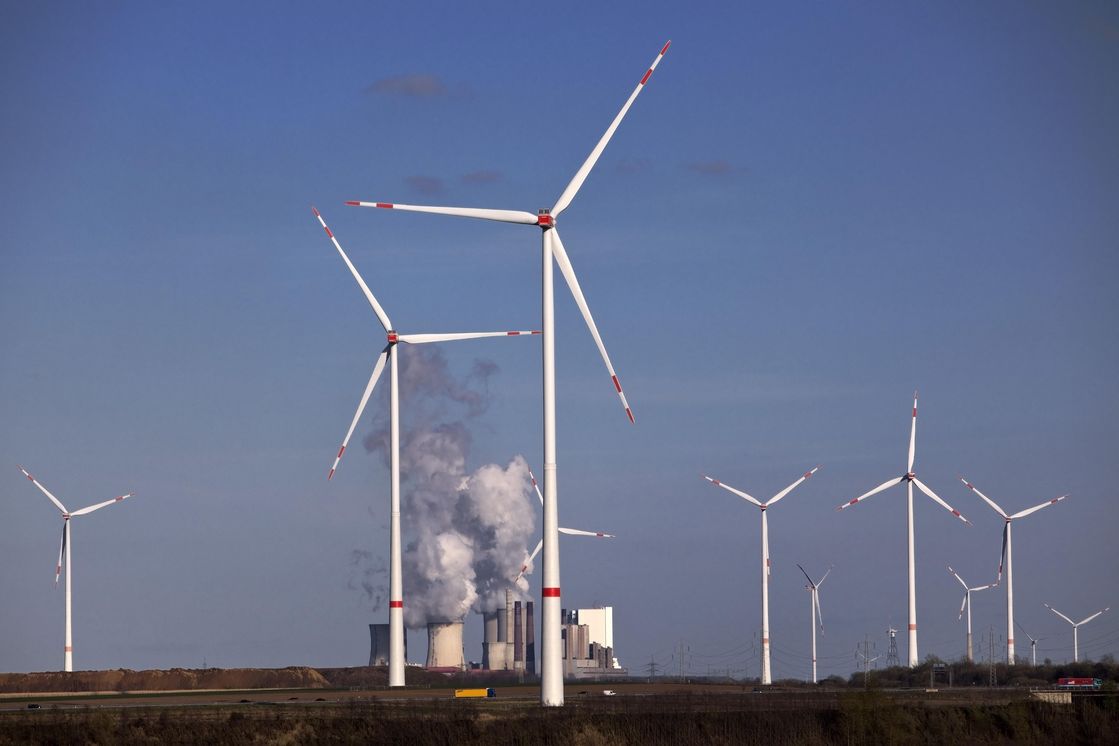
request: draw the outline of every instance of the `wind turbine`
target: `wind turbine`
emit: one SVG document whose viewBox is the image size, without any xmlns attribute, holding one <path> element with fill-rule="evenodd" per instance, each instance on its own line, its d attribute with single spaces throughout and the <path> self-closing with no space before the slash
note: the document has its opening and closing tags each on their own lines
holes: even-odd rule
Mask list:
<svg viewBox="0 0 1119 746">
<path fill-rule="evenodd" d="M 913 485 L 917 486 L 919 490 L 965 523 L 971 524 L 961 513 L 950 506 L 917 478 L 913 468 L 915 456 L 915 438 L 917 415 L 917 393 L 915 390 L 912 413 L 911 434 L 908 453 L 907 472 L 899 477 L 887 481 L 867 492 L 839 506 L 835 510 L 842 510 L 858 503 L 873 495 L 903 482 L 907 484 L 907 539 L 908 561 L 908 663 L 911 668 L 919 664 L 917 637 L 915 572 L 914 520 L 913 507 Z"/>
<path fill-rule="evenodd" d="M 1110 609 L 1107 607 L 1078 622 L 1074 622 L 1067 616 L 1047 604 L 1042 604 L 1048 609 L 1072 625 L 1073 629 L 1074 649 L 1074 662 L 1078 662 L 1078 628 L 1094 619 Z"/>
<path fill-rule="evenodd" d="M 72 596 L 70 522 L 71 518 L 88 514 L 132 496 L 132 492 L 74 511 L 69 511 L 58 498 L 49 491 L 20 465 L 20 470 L 60 511 L 64 520 L 55 580 L 56 586 L 65 560 L 65 626 L 64 671 L 73 672 L 72 613 Z"/>
<path fill-rule="evenodd" d="M 1016 622 L 1018 627 L 1027 637 L 1030 641 L 1031 645 L 1031 666 L 1036 667 L 1036 646 L 1039 639 L 1032 638 L 1020 623 Z"/>
<path fill-rule="evenodd" d="M 601 538 L 615 538 L 615 535 L 606 533 L 559 527 L 557 532 L 569 535 L 586 536 Z M 532 553 L 525 561 L 522 566 L 518 575 L 514 579 L 515 584 L 521 577 L 525 576 L 528 566 L 540 552 L 543 546 L 543 539 L 541 539 Z M 531 482 L 542 504 L 544 502 L 542 493 L 535 477 L 530 469 L 529 474 Z"/>
<path fill-rule="evenodd" d="M 762 650 L 763 654 L 761 684 L 768 685 L 772 683 L 770 659 L 768 581 L 771 568 L 768 539 L 767 509 L 789 494 L 792 490 L 815 473 L 821 467 L 818 465 L 764 503 L 745 493 L 706 475 L 702 475 L 704 479 L 748 501 L 761 510 L 761 541 L 762 563 L 761 569 L 762 589 Z"/>
<path fill-rule="evenodd" d="M 967 644 L 967 660 L 969 663 L 973 662 L 972 631 L 972 619 L 970 601 L 970 597 L 971 593 L 998 586 L 998 582 L 972 588 L 955 572 L 951 566 L 948 566 L 948 571 L 958 580 L 965 590 L 965 594 L 960 609 L 958 620 L 962 618 L 966 607 L 967 615 L 967 636 L 966 640 Z"/>
<path fill-rule="evenodd" d="M 666 42 L 619 112 L 552 208 L 539 210 L 537 214 L 523 211 L 411 205 L 374 201 L 347 201 L 347 205 L 438 214 L 538 226 L 542 231 L 542 259 L 543 401 L 544 491 L 542 611 L 541 700 L 544 706 L 562 706 L 564 702 L 561 627 L 561 597 L 559 565 L 556 444 L 554 310 L 552 263 L 554 259 L 565 279 L 595 341 L 631 424 L 634 418 L 600 336 L 566 251 L 556 228 L 558 217 L 571 203 L 636 98 L 643 89 L 672 42 Z"/>
<path fill-rule="evenodd" d="M 806 588 L 810 591 L 811 596 L 812 628 L 812 682 L 817 684 L 817 652 L 816 635 L 817 617 L 819 621 L 819 627 L 821 635 L 823 634 L 822 612 L 820 608 L 818 591 L 819 587 L 830 573 L 832 568 L 830 567 L 819 581 L 814 582 L 801 565 L 797 564 L 808 581 Z"/>
<path fill-rule="evenodd" d="M 399 334 L 330 229 L 317 209 L 312 207 L 313 212 L 358 284 L 387 334 L 387 344 L 377 358 L 372 374 L 362 395 L 358 407 L 328 475 L 328 480 L 332 478 L 375 386 L 387 362 L 390 369 L 390 601 L 389 687 L 405 686 L 405 677 L 400 520 L 399 406 L 398 368 L 396 348 L 399 343 L 419 344 L 489 337 L 505 337 L 540 334 L 536 331 L 516 331 L 428 334 Z"/>
<path fill-rule="evenodd" d="M 960 481 L 982 499 L 1000 515 L 1005 521 L 998 576 L 1000 583 L 1005 565 L 1007 597 L 1007 659 L 1008 665 L 1013 665 L 1015 661 L 1015 652 L 1013 627 L 1014 623 L 1012 565 L 1012 537 L 1011 524 L 1013 520 L 1027 516 L 1049 506 L 1064 500 L 1068 495 L 1062 495 L 1030 508 L 1018 512 L 1014 514 L 1008 514 L 996 503 L 981 492 L 965 478 L 961 476 Z"/>
</svg>

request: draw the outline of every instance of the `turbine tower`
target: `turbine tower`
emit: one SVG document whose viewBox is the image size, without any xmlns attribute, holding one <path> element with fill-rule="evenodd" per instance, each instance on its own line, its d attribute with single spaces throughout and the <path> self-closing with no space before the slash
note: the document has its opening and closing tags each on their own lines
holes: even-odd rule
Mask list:
<svg viewBox="0 0 1119 746">
<path fill-rule="evenodd" d="M 1004 567 L 1006 572 L 1007 610 L 1007 665 L 1013 665 L 1015 661 L 1013 591 L 1012 556 L 1012 534 L 1011 525 L 1012 521 L 1029 515 L 1065 499 L 1069 495 L 1062 495 L 1030 508 L 1009 515 L 996 503 L 977 489 L 965 478 L 961 476 L 960 481 L 977 495 L 998 513 L 1005 520 L 998 576 L 1000 583 Z"/>
<path fill-rule="evenodd" d="M 1018 627 L 1027 637 L 1030 641 L 1031 647 L 1031 666 L 1036 667 L 1036 647 L 1038 640 L 1029 635 L 1020 623 L 1016 622 Z"/>
<path fill-rule="evenodd" d="M 812 642 L 812 683 L 817 684 L 817 653 L 816 634 L 817 618 L 821 635 L 823 634 L 822 610 L 820 609 L 818 589 L 830 573 L 831 566 L 819 581 L 813 582 L 808 574 L 801 565 L 797 564 L 808 581 L 806 588 L 810 591 Z"/>
<path fill-rule="evenodd" d="M 962 618 L 966 607 L 967 617 L 967 633 L 966 642 L 967 660 L 969 663 L 973 662 L 972 629 L 972 619 L 970 601 L 970 597 L 971 593 L 991 588 L 997 586 L 998 582 L 972 588 L 955 572 L 951 566 L 948 566 L 948 571 L 958 580 L 965 590 L 964 597 L 960 609 L 958 620 Z"/>
<path fill-rule="evenodd" d="M 771 566 L 768 541 L 767 509 L 789 494 L 792 490 L 815 473 L 821 467 L 818 465 L 764 503 L 745 493 L 703 474 L 704 479 L 748 501 L 761 510 L 761 551 L 762 555 L 761 574 L 762 606 L 762 669 L 761 684 L 768 685 L 772 683 L 772 675 L 770 661 L 768 582 Z"/>
<path fill-rule="evenodd" d="M 907 472 L 899 477 L 887 481 L 867 492 L 837 507 L 837 511 L 848 508 L 873 495 L 903 482 L 907 484 L 907 541 L 908 563 L 908 663 L 911 668 L 919 664 L 917 637 L 915 570 L 914 522 L 913 505 L 913 486 L 916 485 L 920 491 L 964 522 L 970 524 L 968 520 L 939 497 L 933 491 L 917 478 L 913 468 L 915 456 L 915 439 L 917 415 L 917 393 L 915 390 L 912 411 L 911 434 L 908 453 Z"/>
<path fill-rule="evenodd" d="M 1042 604 L 1049 610 L 1069 623 L 1073 628 L 1074 654 L 1074 662 L 1078 662 L 1078 628 L 1094 619 L 1110 609 L 1107 607 L 1078 622 L 1074 622 L 1067 616 L 1047 604 Z"/>
<path fill-rule="evenodd" d="M 539 334 L 539 331 L 513 331 L 434 334 L 399 334 L 317 209 L 312 207 L 313 212 L 355 279 L 387 334 L 387 344 L 377 358 L 372 374 L 362 395 L 358 407 L 328 475 L 331 480 L 387 361 L 390 368 L 390 514 L 389 687 L 405 686 L 404 639 L 400 518 L 399 411 L 399 384 L 396 348 L 399 343 L 418 344 L 489 337 L 507 337 Z"/>
<path fill-rule="evenodd" d="M 347 201 L 347 205 L 438 214 L 536 226 L 542 230 L 542 330 L 544 485 L 542 610 L 541 701 L 544 706 L 562 706 L 564 702 L 561 627 L 561 599 L 558 536 L 558 505 L 556 437 L 553 259 L 561 271 L 594 339 L 631 424 L 634 418 L 609 358 L 557 229 L 557 219 L 571 203 L 626 114 L 670 46 L 669 42 L 664 45 L 608 128 L 551 209 L 540 209 L 536 215 L 526 211 L 411 205 L 373 201 Z"/>
<path fill-rule="evenodd" d="M 71 518 L 88 514 L 132 496 L 132 492 L 72 512 L 67 509 L 58 498 L 49 491 L 21 466 L 20 471 L 60 510 L 64 522 L 61 539 L 55 582 L 57 584 L 65 561 L 65 633 L 64 656 L 64 671 L 73 672 L 72 611 L 72 598 L 70 522 Z"/>
<path fill-rule="evenodd" d="M 602 532 L 589 531 L 559 527 L 558 532 L 562 534 L 603 538 L 615 538 L 615 535 Z M 528 566 L 540 552 L 543 546 L 542 538 L 534 550 L 522 565 L 519 573 L 513 581 L 515 583 L 527 574 L 527 570 Z M 543 495 L 535 477 L 530 469 L 529 474 L 531 482 L 543 506 Z"/>
</svg>

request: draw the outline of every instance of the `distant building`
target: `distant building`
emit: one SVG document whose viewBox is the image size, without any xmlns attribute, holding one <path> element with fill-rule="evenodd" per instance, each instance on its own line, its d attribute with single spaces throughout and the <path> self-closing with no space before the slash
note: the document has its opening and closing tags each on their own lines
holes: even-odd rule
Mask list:
<svg viewBox="0 0 1119 746">
<path fill-rule="evenodd" d="M 591 609 L 563 610 L 561 634 L 564 642 L 563 657 L 565 678 L 596 678 L 612 676 L 625 676 L 629 674 L 618 662 L 613 649 L 613 629 L 612 606 Z"/>
</svg>

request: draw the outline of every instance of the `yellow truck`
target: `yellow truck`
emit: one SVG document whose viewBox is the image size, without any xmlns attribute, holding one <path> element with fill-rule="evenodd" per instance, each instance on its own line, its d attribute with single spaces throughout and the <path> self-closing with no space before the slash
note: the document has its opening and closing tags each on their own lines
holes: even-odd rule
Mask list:
<svg viewBox="0 0 1119 746">
<path fill-rule="evenodd" d="M 473 688 L 471 689 L 456 689 L 454 693 L 455 698 L 493 698 L 497 696 L 494 688 Z"/>
</svg>

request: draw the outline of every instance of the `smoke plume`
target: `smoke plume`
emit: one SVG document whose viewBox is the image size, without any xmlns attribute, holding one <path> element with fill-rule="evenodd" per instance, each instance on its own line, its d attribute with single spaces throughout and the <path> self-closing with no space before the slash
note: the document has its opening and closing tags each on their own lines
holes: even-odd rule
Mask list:
<svg viewBox="0 0 1119 746">
<path fill-rule="evenodd" d="M 478 360 L 463 381 L 453 376 L 441 351 L 432 345 L 401 346 L 396 349 L 400 355 L 401 429 L 402 530 L 409 537 L 403 553 L 405 625 L 415 628 L 432 621 L 460 620 L 470 611 L 491 611 L 504 605 L 505 592 L 519 572 L 534 534 L 535 511 L 527 464 L 519 455 L 503 466 L 491 463 L 467 472 L 472 439 L 467 424 L 485 413 L 490 401 L 488 381 L 499 370 L 493 362 Z M 388 419 L 386 414 L 363 442 L 368 451 L 381 453 L 387 468 L 389 457 Z M 527 581 L 522 578 L 514 588 L 520 598 L 527 592 Z"/>
</svg>

